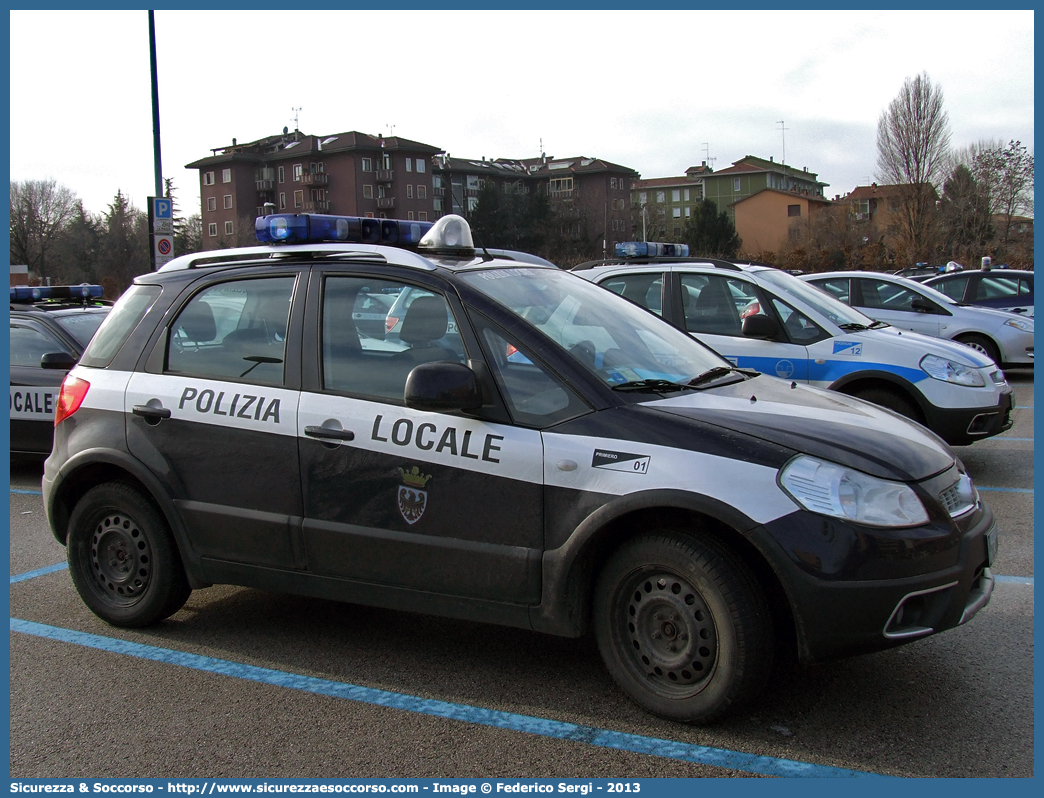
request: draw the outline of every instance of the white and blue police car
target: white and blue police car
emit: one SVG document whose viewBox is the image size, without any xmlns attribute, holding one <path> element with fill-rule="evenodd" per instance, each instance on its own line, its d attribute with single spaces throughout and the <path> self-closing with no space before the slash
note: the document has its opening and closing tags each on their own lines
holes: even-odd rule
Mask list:
<svg viewBox="0 0 1044 798">
<path fill-rule="evenodd" d="M 773 267 L 689 257 L 687 245 L 633 242 L 617 245 L 617 259 L 584 263 L 574 268 L 575 273 L 637 303 L 692 334 L 736 366 L 854 396 L 890 409 L 927 427 L 952 445 L 967 445 L 1011 428 L 1014 396 L 1003 372 L 988 355 L 961 344 L 894 327 L 883 321 L 876 321 L 786 272 Z"/>
<path fill-rule="evenodd" d="M 962 464 L 939 438 L 889 411 L 840 395 L 740 369 L 671 324 L 567 271 L 476 250 L 466 221 L 450 215 L 434 224 L 281 213 L 256 220 L 261 246 L 186 255 L 134 280 L 63 384 L 42 488 L 50 529 L 67 550 L 72 580 L 87 606 L 110 624 L 134 627 L 155 623 L 179 611 L 192 590 L 222 583 L 502 624 L 575 638 L 593 631 L 608 670 L 632 698 L 653 713 L 688 722 L 710 722 L 758 694 L 780 651 L 806 662 L 885 649 L 964 624 L 988 603 L 998 527 Z M 399 294 L 413 294 L 394 339 L 366 335 L 354 313 L 361 293 Z"/>
</svg>

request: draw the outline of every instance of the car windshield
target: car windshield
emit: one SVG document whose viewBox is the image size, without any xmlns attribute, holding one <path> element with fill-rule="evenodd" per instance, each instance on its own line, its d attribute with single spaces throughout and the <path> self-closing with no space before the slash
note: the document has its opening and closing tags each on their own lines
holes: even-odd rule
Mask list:
<svg viewBox="0 0 1044 798">
<path fill-rule="evenodd" d="M 906 278 L 901 281 L 906 283 L 909 290 L 919 293 L 925 297 L 941 304 L 950 305 L 958 304 L 955 300 L 937 289 L 922 283 Z"/>
<path fill-rule="evenodd" d="M 508 268 L 478 271 L 462 276 L 470 285 L 513 313 L 523 322 L 539 330 L 557 345 L 594 372 L 609 386 L 645 385 L 667 389 L 672 387 L 657 381 L 685 385 L 701 376 L 701 386 L 715 381 L 706 377 L 711 370 L 720 369 L 714 376 L 722 376 L 731 373 L 731 364 L 685 333 L 647 311 L 611 292 L 570 273 L 549 269 Z"/>
<path fill-rule="evenodd" d="M 872 319 L 830 295 L 823 290 L 783 271 L 771 269 L 756 272 L 757 276 L 779 289 L 785 299 L 789 295 L 799 299 L 812 309 L 838 326 L 854 324 L 868 327 L 876 323 Z"/>
<path fill-rule="evenodd" d="M 53 314 L 54 321 L 75 339 L 82 347 L 86 347 L 108 313 L 108 309 L 103 310 L 92 309 L 63 312 Z"/>
</svg>

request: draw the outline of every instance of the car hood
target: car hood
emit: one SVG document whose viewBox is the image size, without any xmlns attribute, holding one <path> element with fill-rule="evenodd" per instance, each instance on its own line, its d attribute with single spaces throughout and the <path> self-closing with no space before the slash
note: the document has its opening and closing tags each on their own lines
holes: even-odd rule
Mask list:
<svg viewBox="0 0 1044 798">
<path fill-rule="evenodd" d="M 876 336 L 892 338 L 894 342 L 913 348 L 923 355 L 934 355 L 954 360 L 962 364 L 971 365 L 977 368 L 995 368 L 993 361 L 981 353 L 964 344 L 891 326 L 884 328 L 845 333 L 847 337 L 868 338 Z"/>
<path fill-rule="evenodd" d="M 918 481 L 942 472 L 953 465 L 956 457 L 944 442 L 925 428 L 892 412 L 845 395 L 762 375 L 751 379 L 642 403 L 644 407 L 710 424 L 781 445 L 793 450 L 856 469 L 883 479 Z"/>
</svg>

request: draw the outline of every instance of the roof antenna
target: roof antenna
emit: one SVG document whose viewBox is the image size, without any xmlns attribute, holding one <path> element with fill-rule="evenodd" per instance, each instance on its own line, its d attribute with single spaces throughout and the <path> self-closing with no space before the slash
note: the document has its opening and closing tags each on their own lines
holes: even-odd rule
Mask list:
<svg viewBox="0 0 1044 798">
<path fill-rule="evenodd" d="M 292 111 L 294 112 L 294 118 L 295 131 L 299 131 L 299 113 L 302 109 L 302 107 L 292 107 Z"/>
</svg>

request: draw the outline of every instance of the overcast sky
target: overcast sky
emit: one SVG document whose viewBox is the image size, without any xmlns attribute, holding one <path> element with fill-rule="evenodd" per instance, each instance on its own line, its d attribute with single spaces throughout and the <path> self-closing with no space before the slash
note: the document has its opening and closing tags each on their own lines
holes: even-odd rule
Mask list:
<svg viewBox="0 0 1044 798">
<path fill-rule="evenodd" d="M 955 148 L 985 139 L 1018 140 L 1034 149 L 1034 50 L 1033 11 L 535 11 L 483 12 L 473 11 L 260 11 L 156 11 L 156 24 L 163 176 L 172 178 L 183 214 L 199 212 L 198 172 L 183 167 L 236 139 L 242 144 L 296 126 L 308 134 L 359 132 L 393 134 L 442 148 L 455 157 L 522 158 L 540 155 L 597 157 L 632 168 L 644 178 L 675 176 L 707 159 L 718 170 L 749 154 L 817 172 L 829 198 L 875 179 L 877 120 L 907 78 L 925 71 L 943 91 Z M 91 211 L 103 212 L 119 189 L 143 210 L 155 184 L 147 11 L 11 11 L 11 180 L 52 179 L 74 191 Z"/>
</svg>

